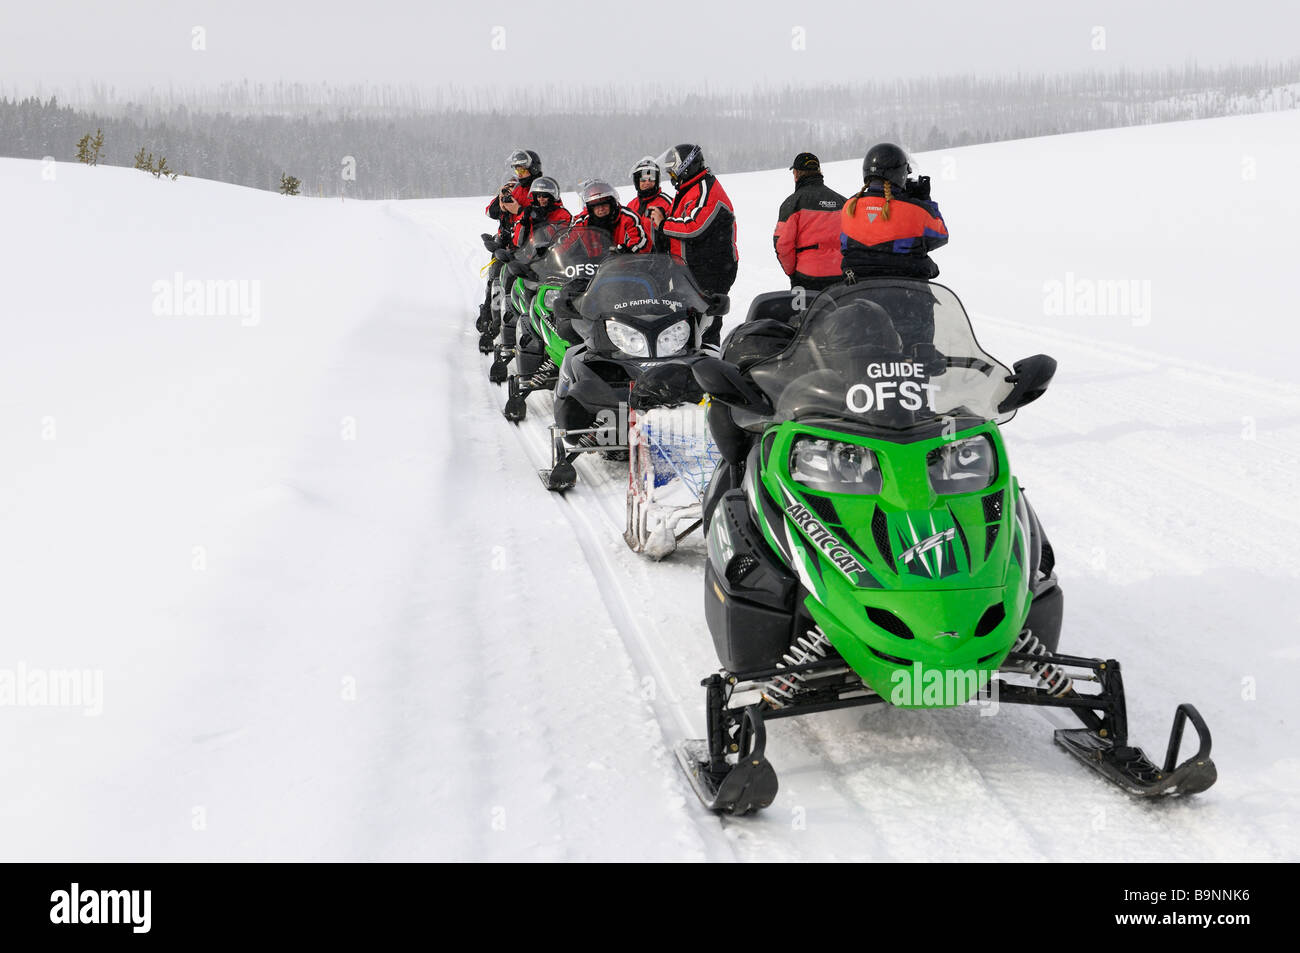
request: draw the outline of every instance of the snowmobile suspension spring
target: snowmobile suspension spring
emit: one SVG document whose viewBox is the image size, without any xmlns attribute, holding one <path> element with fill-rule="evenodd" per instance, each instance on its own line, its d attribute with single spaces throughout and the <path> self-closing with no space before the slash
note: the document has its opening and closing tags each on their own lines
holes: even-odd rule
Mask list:
<svg viewBox="0 0 1300 953">
<path fill-rule="evenodd" d="M 1041 687 L 1054 697 L 1060 697 L 1069 693 L 1073 688 L 1072 681 L 1061 667 L 1049 662 L 1029 662 L 1028 669 L 1035 677 Z M 1027 627 L 1021 633 L 1013 647 L 1013 651 L 1038 656 L 1047 655 L 1047 649 Z"/>
<path fill-rule="evenodd" d="M 777 664 L 777 668 L 792 668 L 802 666 L 826 658 L 831 644 L 820 628 L 814 628 L 805 635 L 798 638 Z M 781 708 L 786 702 L 791 700 L 804 678 L 799 672 L 774 677 L 760 691 L 761 696 L 775 708 Z"/>
<path fill-rule="evenodd" d="M 538 369 L 526 382 L 526 386 L 532 389 L 540 389 L 546 386 L 547 379 L 556 369 L 554 362 L 549 359 L 538 368 Z"/>
</svg>

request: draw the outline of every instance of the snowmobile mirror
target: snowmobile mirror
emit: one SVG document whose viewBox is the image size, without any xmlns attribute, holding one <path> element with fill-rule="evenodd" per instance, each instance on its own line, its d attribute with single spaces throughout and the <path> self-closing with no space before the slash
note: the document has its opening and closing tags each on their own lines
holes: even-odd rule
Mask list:
<svg viewBox="0 0 1300 953">
<path fill-rule="evenodd" d="M 1058 363 L 1050 356 L 1039 354 L 1018 361 L 1014 364 L 1013 373 L 1005 379 L 1013 385 L 1013 389 L 998 407 L 1000 413 L 1010 412 L 1035 400 L 1045 392 L 1054 376 Z"/>
<path fill-rule="evenodd" d="M 736 366 L 718 358 L 705 357 L 693 363 L 692 368 L 697 384 L 711 397 L 731 406 L 765 416 L 773 411 L 767 400 L 747 383 Z"/>
<path fill-rule="evenodd" d="M 728 295 L 724 293 L 716 293 L 710 296 L 709 306 L 706 311 L 707 315 L 721 316 L 729 313 L 730 305 L 730 299 Z"/>
</svg>

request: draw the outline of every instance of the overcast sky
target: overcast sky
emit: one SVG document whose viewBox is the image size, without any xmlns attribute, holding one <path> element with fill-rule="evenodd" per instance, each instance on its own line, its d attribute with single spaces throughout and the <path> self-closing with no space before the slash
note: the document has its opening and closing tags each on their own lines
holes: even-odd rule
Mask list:
<svg viewBox="0 0 1300 953">
<path fill-rule="evenodd" d="M 125 88 L 216 83 L 241 79 L 413 84 L 431 87 L 451 82 L 496 86 L 551 82 L 633 85 L 640 79 L 685 86 L 843 82 L 973 72 L 981 74 L 1177 66 L 1194 59 L 1206 66 L 1300 56 L 1300 5 L 1293 0 L 1183 0 L 1179 2 L 1011 0 L 989 3 L 936 0 L 927 3 L 807 2 L 683 0 L 667 3 L 546 0 L 489 3 L 376 0 L 1 0 L 0 5 L 0 87 L 12 92 L 103 82 Z M 194 28 L 202 28 L 205 50 L 194 50 Z"/>
</svg>

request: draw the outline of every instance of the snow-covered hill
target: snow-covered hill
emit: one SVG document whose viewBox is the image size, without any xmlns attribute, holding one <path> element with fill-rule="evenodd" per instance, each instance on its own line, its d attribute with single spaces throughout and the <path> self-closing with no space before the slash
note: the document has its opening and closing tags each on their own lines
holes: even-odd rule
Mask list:
<svg viewBox="0 0 1300 953">
<path fill-rule="evenodd" d="M 783 783 L 777 804 L 759 817 L 720 820 L 702 811 L 672 764 L 671 744 L 704 728 L 700 677 L 717 665 L 702 617 L 700 545 L 653 566 L 622 544 L 622 483 L 616 464 L 583 462 L 579 487 L 562 499 L 545 495 L 533 472 L 545 450 L 541 399 L 522 428 L 507 425 L 474 343 L 483 201 L 360 203 L 283 197 L 197 180 L 159 181 L 135 171 L 0 160 L 0 316 L 0 745 L 0 856 L 27 859 L 261 858 L 654 859 L 1300 859 L 1295 626 L 1297 442 L 1291 224 L 1300 212 L 1300 112 L 1009 142 L 921 156 L 954 238 L 935 258 L 971 313 L 984 346 L 1007 361 L 1045 350 L 1062 364 L 1051 392 L 1007 428 L 1008 447 L 1056 546 L 1068 606 L 1062 649 L 1124 661 L 1134 739 L 1159 752 L 1176 702 L 1195 701 L 1213 726 L 1220 784 L 1189 803 L 1135 804 L 1078 767 L 1050 742 L 1050 725 L 1035 711 L 845 711 L 773 725 L 768 749 Z M 724 176 L 741 224 L 742 274 L 731 296 L 737 321 L 754 293 L 782 286 L 769 235 L 789 172 Z M 74 670 L 63 705 L 40 704 L 39 688 Z M 843 192 L 857 188 L 856 163 L 835 163 L 826 178 Z"/>
</svg>

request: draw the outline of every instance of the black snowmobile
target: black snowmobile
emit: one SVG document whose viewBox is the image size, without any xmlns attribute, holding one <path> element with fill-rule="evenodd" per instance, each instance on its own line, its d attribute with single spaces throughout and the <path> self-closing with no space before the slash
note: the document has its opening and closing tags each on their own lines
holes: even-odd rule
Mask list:
<svg viewBox="0 0 1300 953">
<path fill-rule="evenodd" d="M 573 299 L 572 328 L 583 340 L 564 353 L 555 390 L 555 423 L 552 429 L 552 466 L 540 472 L 543 483 L 553 492 L 570 489 L 576 481 L 575 459 L 583 452 L 615 453 L 626 448 L 630 389 L 638 387 L 647 401 L 669 404 L 683 396 L 673 392 L 684 389 L 702 397 L 687 364 L 700 355 L 704 331 L 728 312 L 728 296 L 703 292 L 683 262 L 663 254 L 623 254 L 609 258 L 597 268 L 585 292 Z"/>
</svg>

